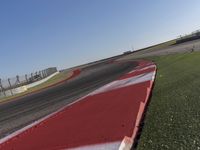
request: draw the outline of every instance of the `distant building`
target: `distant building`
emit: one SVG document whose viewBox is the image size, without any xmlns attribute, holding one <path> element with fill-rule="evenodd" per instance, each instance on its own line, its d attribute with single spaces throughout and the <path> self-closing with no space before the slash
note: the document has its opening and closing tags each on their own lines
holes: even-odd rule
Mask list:
<svg viewBox="0 0 200 150">
<path fill-rule="evenodd" d="M 198 30 L 196 31 L 191 33 L 191 34 L 183 36 L 181 36 L 177 39 L 176 40 L 176 44 L 182 43 L 195 40 L 200 39 L 200 31 Z"/>
<path fill-rule="evenodd" d="M 122 54 L 129 54 L 133 51 L 126 51 Z"/>
</svg>

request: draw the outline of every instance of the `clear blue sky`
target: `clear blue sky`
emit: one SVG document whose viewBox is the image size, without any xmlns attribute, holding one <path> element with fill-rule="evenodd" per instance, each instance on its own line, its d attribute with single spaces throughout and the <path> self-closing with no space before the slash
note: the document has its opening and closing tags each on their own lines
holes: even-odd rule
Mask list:
<svg viewBox="0 0 200 150">
<path fill-rule="evenodd" d="M 175 38 L 181 34 L 189 33 L 200 28 L 200 0 L 110 0 L 0 0 L 0 77 L 11 77 L 17 74 L 23 74 L 42 69 L 47 67 L 56 66 L 60 69 L 65 68 L 119 54 L 127 50 L 131 49 L 132 45 L 136 49 L 140 48 Z"/>
</svg>

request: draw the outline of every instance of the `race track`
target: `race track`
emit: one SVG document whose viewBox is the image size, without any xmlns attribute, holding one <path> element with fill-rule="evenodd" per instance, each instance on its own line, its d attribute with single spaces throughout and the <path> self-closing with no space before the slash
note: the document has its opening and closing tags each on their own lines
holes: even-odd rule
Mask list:
<svg viewBox="0 0 200 150">
<path fill-rule="evenodd" d="M 9 102 L 0 104 L 0 139 L 27 125 L 49 114 L 70 103 L 107 83 L 111 82 L 123 74 L 129 71 L 134 68 L 137 64 L 135 62 L 117 63 L 107 63 L 103 62 L 102 64 L 98 64 L 98 66 L 93 66 L 82 69 L 80 74 L 76 77 L 54 87 L 49 88 L 33 94 L 31 95 L 25 96 Z"/>
<path fill-rule="evenodd" d="M 79 80 L 80 85 L 76 90 L 82 89 L 85 87 L 89 87 L 90 91 L 87 95 L 80 98 L 73 102 L 67 104 L 57 111 L 9 135 L 4 138 L 0 139 L 0 149 L 5 150 L 27 150 L 25 149 L 34 150 L 43 150 L 48 149 L 56 150 L 60 149 L 83 150 L 85 149 L 90 150 L 99 150 L 103 149 L 116 150 L 116 149 L 123 150 L 129 150 L 137 140 L 136 138 L 144 111 L 147 105 L 154 81 L 156 72 L 156 65 L 150 61 L 139 60 L 141 61 L 129 62 L 117 62 L 99 65 L 98 67 L 94 67 L 90 70 L 86 69 L 81 70 L 84 72 L 65 85 L 68 85 L 72 82 Z M 90 88 L 90 85 L 98 87 L 96 90 Z M 68 90 L 63 92 L 68 94 Z M 100 81 L 97 80 L 101 77 Z"/>
</svg>

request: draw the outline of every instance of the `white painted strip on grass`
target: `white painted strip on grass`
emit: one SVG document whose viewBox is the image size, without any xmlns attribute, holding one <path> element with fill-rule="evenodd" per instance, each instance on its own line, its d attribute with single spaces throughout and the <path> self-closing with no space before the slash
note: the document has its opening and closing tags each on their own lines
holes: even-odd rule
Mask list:
<svg viewBox="0 0 200 150">
<path fill-rule="evenodd" d="M 119 149 L 121 142 L 122 141 L 118 141 L 117 142 L 105 143 L 92 145 L 77 147 L 78 148 L 65 149 L 68 150 L 115 150 Z"/>
<path fill-rule="evenodd" d="M 155 71 L 147 73 L 146 73 L 139 75 L 128 78 L 122 80 L 118 80 L 110 83 L 110 84 L 104 86 L 92 92 L 90 95 L 93 95 L 109 91 L 114 90 L 120 88 L 126 87 L 128 86 L 137 84 L 152 80 L 152 76 L 154 76 L 154 73 Z"/>
</svg>

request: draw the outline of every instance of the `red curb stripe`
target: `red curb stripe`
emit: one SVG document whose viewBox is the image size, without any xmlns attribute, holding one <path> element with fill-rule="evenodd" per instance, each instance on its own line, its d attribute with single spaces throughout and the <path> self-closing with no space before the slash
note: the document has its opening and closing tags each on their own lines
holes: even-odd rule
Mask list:
<svg viewBox="0 0 200 150">
<path fill-rule="evenodd" d="M 149 92 L 148 89 L 152 90 L 153 77 L 152 80 L 136 84 L 121 88 L 111 91 L 107 91 L 94 95 L 87 96 L 77 103 L 64 108 L 64 109 L 51 116 L 27 130 L 1 144 L 0 145 L 0 149 L 8 150 L 13 148 L 22 150 L 25 149 L 59 149 L 72 148 L 87 145 L 91 145 L 121 141 L 125 136 L 132 137 L 133 141 L 138 131 L 138 125 L 141 120 L 142 115 L 150 94 L 150 90 Z M 143 62 L 140 64 L 144 67 L 148 66 L 151 63 L 147 62 Z"/>
</svg>

